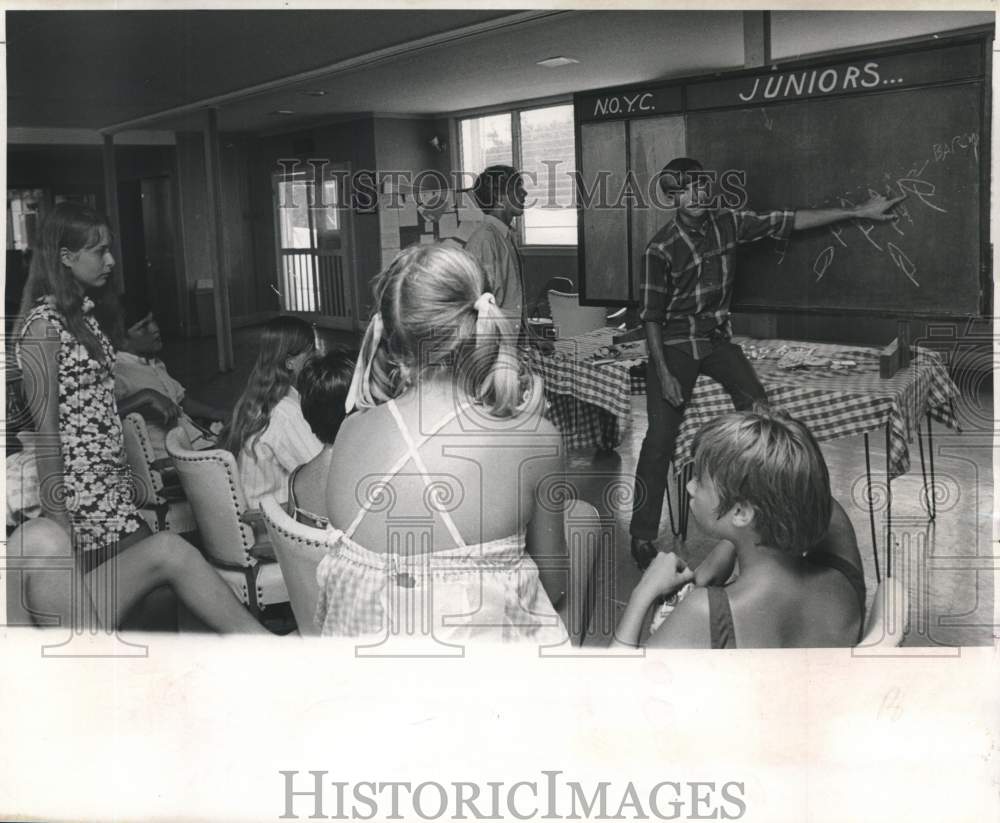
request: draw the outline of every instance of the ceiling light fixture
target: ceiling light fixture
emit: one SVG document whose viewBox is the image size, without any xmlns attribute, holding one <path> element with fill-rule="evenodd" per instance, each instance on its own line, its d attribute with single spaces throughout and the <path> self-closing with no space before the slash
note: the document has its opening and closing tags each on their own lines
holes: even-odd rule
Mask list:
<svg viewBox="0 0 1000 823">
<path fill-rule="evenodd" d="M 288 109 L 279 109 L 269 112 L 268 111 L 268 115 L 275 116 L 287 116 L 295 114 L 294 110 Z"/>
<path fill-rule="evenodd" d="M 563 56 L 557 56 L 537 61 L 537 65 L 546 68 L 557 68 L 579 63 L 580 61 L 576 59 Z"/>
<path fill-rule="evenodd" d="M 321 97 L 327 94 L 327 90 L 317 89 L 312 90 L 308 90 L 302 91 L 299 93 L 304 96 L 315 97 Z"/>
</svg>

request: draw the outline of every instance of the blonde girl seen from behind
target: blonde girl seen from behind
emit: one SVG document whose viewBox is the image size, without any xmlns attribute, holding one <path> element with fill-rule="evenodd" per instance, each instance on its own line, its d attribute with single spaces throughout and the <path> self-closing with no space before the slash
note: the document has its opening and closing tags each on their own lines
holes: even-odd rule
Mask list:
<svg viewBox="0 0 1000 823">
<path fill-rule="evenodd" d="M 562 478 L 561 442 L 558 433 L 540 414 L 541 389 L 515 354 L 516 329 L 499 311 L 477 263 L 462 250 L 442 245 L 422 245 L 403 250 L 374 282 L 375 311 L 366 332 L 346 405 L 360 410 L 348 416 L 337 437 L 332 462 L 340 468 L 328 478 L 326 515 L 339 539 L 318 569 L 322 590 L 317 616 L 325 635 L 361 635 L 382 631 L 401 596 L 420 613 L 420 626 L 431 626 L 435 637 L 544 641 L 565 636 L 552 605 L 565 587 L 562 575 L 540 574 L 532 555 L 563 555 L 562 510 L 545 491 Z"/>
</svg>

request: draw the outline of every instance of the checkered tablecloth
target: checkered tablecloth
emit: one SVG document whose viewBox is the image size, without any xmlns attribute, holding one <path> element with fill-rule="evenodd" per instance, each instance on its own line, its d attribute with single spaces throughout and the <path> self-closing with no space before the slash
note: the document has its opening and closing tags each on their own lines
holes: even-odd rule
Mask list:
<svg viewBox="0 0 1000 823">
<path fill-rule="evenodd" d="M 556 341 L 554 354 L 543 355 L 536 350 L 530 351 L 529 360 L 531 368 L 542 376 L 549 405 L 548 417 L 559 430 L 568 446 L 610 449 L 619 445 L 630 421 L 631 366 L 643 360 L 624 361 L 596 365 L 592 358 L 600 348 L 611 344 L 615 329 L 609 327 L 572 338 Z"/>
<path fill-rule="evenodd" d="M 909 470 L 909 445 L 925 412 L 950 428 L 957 428 L 952 402 L 959 392 L 937 353 L 917 348 L 910 365 L 888 380 L 879 378 L 877 350 L 828 344 L 735 338 L 747 351 L 766 348 L 773 351 L 783 345 L 812 348 L 815 357 L 856 361 L 860 367 L 844 374 L 822 369 L 782 370 L 774 359 L 754 360 L 754 366 L 768 394 L 769 403 L 806 423 L 819 441 L 883 431 L 888 423 L 889 472 L 893 478 Z M 610 344 L 613 330 L 604 329 L 556 344 L 568 364 L 577 361 L 576 371 L 587 374 L 591 389 L 584 403 L 565 403 L 576 416 L 569 415 L 555 403 L 551 417 L 571 445 L 617 446 L 628 423 L 628 397 L 609 393 L 646 390 L 643 376 L 628 372 L 634 361 L 595 366 L 585 360 L 602 346 Z M 690 461 L 693 436 L 702 425 L 734 407 L 728 395 L 717 382 L 703 375 L 698 379 L 675 445 L 674 466 L 680 466 Z M 583 400 L 583 393 L 573 394 L 572 382 L 557 390 L 556 399 L 569 395 Z M 541 370 L 548 391 L 552 391 L 546 370 Z M 576 385 L 583 386 L 583 377 L 576 377 Z M 607 419 L 614 416 L 613 427 Z"/>
</svg>

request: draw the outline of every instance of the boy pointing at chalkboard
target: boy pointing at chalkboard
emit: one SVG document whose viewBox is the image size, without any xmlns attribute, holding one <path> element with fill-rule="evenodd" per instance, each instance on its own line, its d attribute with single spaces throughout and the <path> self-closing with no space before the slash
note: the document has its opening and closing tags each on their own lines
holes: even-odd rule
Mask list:
<svg viewBox="0 0 1000 823">
<path fill-rule="evenodd" d="M 785 238 L 794 230 L 814 228 L 850 219 L 885 221 L 897 218 L 889 210 L 902 199 L 877 196 L 859 207 L 760 213 L 711 208 L 710 178 L 696 159 L 676 158 L 661 170 L 658 183 L 678 212 L 652 239 L 645 250 L 641 291 L 643 303 L 640 317 L 644 324 L 649 353 L 647 373 L 648 426 L 637 464 L 631 534 L 631 553 L 641 569 L 647 567 L 658 552 L 653 542 L 657 538 L 667 477 L 666 468 L 672 457 L 675 440 L 698 375 L 703 373 L 715 379 L 728 392 L 736 409 L 749 409 L 755 401 L 766 401 L 766 393 L 740 347 L 732 343 L 729 309 L 733 289 L 736 246 L 766 237 Z"/>
</svg>

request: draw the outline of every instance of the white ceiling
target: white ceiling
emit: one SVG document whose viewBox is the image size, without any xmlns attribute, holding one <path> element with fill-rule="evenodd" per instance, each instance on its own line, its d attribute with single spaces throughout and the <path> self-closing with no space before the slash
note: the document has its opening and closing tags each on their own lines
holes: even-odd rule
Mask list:
<svg viewBox="0 0 1000 823">
<path fill-rule="evenodd" d="M 289 127 L 351 113 L 437 114 L 744 65 L 742 12 L 736 11 L 569 11 L 516 13 L 504 10 L 416 11 L 7 12 L 9 126 L 15 127 L 79 128 L 102 129 L 127 123 L 141 129 L 174 129 L 192 126 L 191 111 L 208 101 L 219 106 L 222 129 L 255 131 Z M 772 12 L 772 56 L 779 59 L 992 23 L 992 13 Z M 539 68 L 536 61 L 558 55 L 574 57 L 580 64 L 557 69 Z M 295 110 L 289 118 L 268 114 L 278 108 Z M 301 91 L 325 90 L 323 97 L 306 97 Z M 168 110 L 171 116 L 138 120 Z"/>
</svg>

